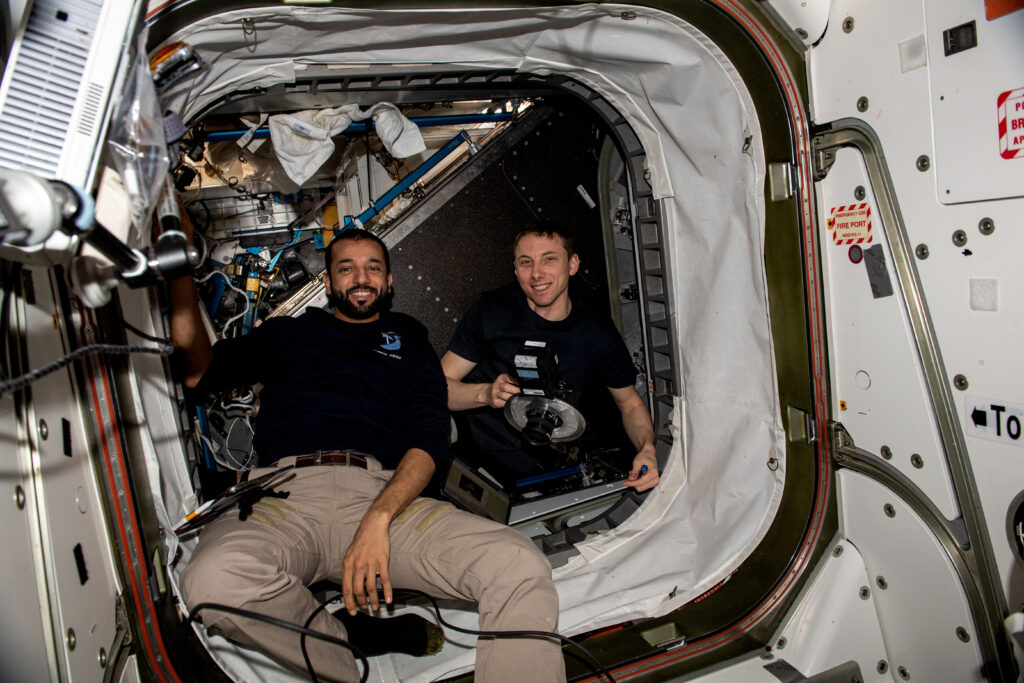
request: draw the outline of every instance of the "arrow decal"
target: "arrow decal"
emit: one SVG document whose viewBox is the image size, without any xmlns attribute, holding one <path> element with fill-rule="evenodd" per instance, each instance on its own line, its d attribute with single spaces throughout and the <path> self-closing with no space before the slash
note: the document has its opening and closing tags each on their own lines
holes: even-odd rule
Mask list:
<svg viewBox="0 0 1024 683">
<path fill-rule="evenodd" d="M 987 411 L 974 408 L 971 415 L 973 422 L 976 427 L 983 427 L 987 426 Z"/>
</svg>

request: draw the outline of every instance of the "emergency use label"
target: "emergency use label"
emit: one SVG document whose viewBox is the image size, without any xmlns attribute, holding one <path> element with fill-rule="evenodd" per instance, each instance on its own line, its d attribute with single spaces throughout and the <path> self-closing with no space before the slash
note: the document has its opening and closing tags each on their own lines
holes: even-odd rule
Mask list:
<svg viewBox="0 0 1024 683">
<path fill-rule="evenodd" d="M 833 207 L 827 222 L 828 230 L 832 232 L 833 243 L 837 245 L 848 245 L 872 242 L 871 212 L 868 203 L 861 204 Z"/>
<path fill-rule="evenodd" d="M 1000 155 L 1005 159 L 1024 158 L 1024 87 L 1000 93 L 997 99 L 997 107 Z"/>
<path fill-rule="evenodd" d="M 967 396 L 965 402 L 965 417 L 966 431 L 968 435 L 1008 444 L 1024 447 L 1024 405 L 1010 403 L 1003 401 Z"/>
</svg>

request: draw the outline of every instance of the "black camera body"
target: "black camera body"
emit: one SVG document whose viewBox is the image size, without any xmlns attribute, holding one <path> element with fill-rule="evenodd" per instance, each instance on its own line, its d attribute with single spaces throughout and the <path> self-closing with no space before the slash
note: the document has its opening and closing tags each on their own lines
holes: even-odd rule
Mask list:
<svg viewBox="0 0 1024 683">
<path fill-rule="evenodd" d="M 569 441 L 579 437 L 585 429 L 585 419 L 574 407 L 574 390 L 560 375 L 555 352 L 546 342 L 529 340 L 524 342 L 511 361 L 521 392 L 506 404 L 505 415 L 511 425 L 522 432 L 524 439 L 533 446 L 543 446 L 552 442 Z"/>
</svg>

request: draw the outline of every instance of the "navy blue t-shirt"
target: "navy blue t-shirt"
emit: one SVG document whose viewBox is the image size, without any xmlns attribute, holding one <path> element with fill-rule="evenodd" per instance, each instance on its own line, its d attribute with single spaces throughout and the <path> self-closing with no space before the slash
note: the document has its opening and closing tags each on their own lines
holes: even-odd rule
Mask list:
<svg viewBox="0 0 1024 683">
<path fill-rule="evenodd" d="M 386 469 L 395 469 L 407 450 L 416 446 L 430 454 L 439 469 L 446 465 L 449 430 L 446 382 L 424 326 L 405 314 L 386 312 L 375 322 L 346 323 L 323 309 L 310 308 L 297 318 L 269 318 L 245 336 L 220 340 L 214 346 L 213 361 L 196 389 L 204 393 L 262 383 L 259 413 L 254 424 L 254 444 L 260 466 L 267 466 L 283 456 L 312 453 L 317 450 L 353 449 L 374 455 Z"/>
<path fill-rule="evenodd" d="M 570 315 L 562 321 L 547 321 L 529 308 L 525 295 L 516 283 L 484 294 L 469 308 L 459 324 L 448 347 L 450 351 L 476 365 L 463 381 L 467 383 L 488 383 L 504 372 L 515 377 L 512 359 L 524 341 L 545 341 L 552 347 L 557 356 L 559 373 L 572 387 L 578 406 L 588 401 L 596 391 L 632 386 L 636 378 L 636 371 L 626 346 L 610 318 L 599 315 L 588 306 L 585 299 L 573 296 Z M 523 473 L 534 470 L 535 458 L 526 454 L 527 448 L 520 433 L 508 424 L 500 410 L 480 408 L 464 413 L 460 423 L 470 430 L 469 436 L 475 448 L 496 459 L 512 471 Z"/>
</svg>

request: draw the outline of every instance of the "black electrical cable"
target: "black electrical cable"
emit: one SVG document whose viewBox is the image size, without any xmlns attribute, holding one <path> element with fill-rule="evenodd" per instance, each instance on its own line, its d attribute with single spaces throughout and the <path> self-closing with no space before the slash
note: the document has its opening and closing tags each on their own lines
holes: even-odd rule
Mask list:
<svg viewBox="0 0 1024 683">
<path fill-rule="evenodd" d="M 147 353 L 163 355 L 170 355 L 173 351 L 173 347 L 169 346 L 154 347 L 144 346 L 100 344 L 94 344 L 79 348 L 66 356 L 44 367 L 8 381 L 0 382 L 0 395 L 22 388 L 70 364 L 76 360 L 87 355 L 100 353 L 115 354 Z"/>
<path fill-rule="evenodd" d="M 131 332 L 143 339 L 164 345 L 171 345 L 171 340 L 169 339 L 153 336 L 143 332 L 129 323 L 125 320 L 121 319 L 121 325 Z"/>
<path fill-rule="evenodd" d="M 590 661 L 592 670 L 604 676 L 611 683 L 617 683 L 612 675 L 591 652 L 571 638 L 557 633 L 551 632 L 527 630 L 491 631 L 474 630 L 456 626 L 446 621 L 442 616 L 438 605 L 434 598 L 425 592 L 408 588 L 395 589 L 397 594 L 408 593 L 423 596 L 430 602 L 433 607 L 438 620 L 441 625 L 455 631 L 469 635 L 489 637 L 536 637 L 557 640 L 573 646 L 585 655 Z"/>
<path fill-rule="evenodd" d="M 195 620 L 198 612 L 204 609 L 212 609 L 254 619 L 301 634 L 302 637 L 309 636 L 344 647 L 352 652 L 354 656 L 358 657 L 363 665 L 363 671 L 359 683 L 365 683 L 368 677 L 369 667 L 367 658 L 357 647 L 342 639 L 326 634 L 277 618 L 243 609 L 210 602 L 205 602 L 196 605 L 190 612 L 185 622 L 186 629 Z M 307 655 L 306 660 L 307 670 L 312 682 L 317 680 Z M 328 604 L 324 602 L 307 621 L 307 625 L 317 613 Z M 303 652 L 305 657 L 305 648 L 303 639 Z"/>
<path fill-rule="evenodd" d="M 190 611 L 185 623 L 186 628 L 195 620 L 198 612 L 203 609 L 213 609 L 256 619 L 300 634 L 300 646 L 310 679 L 314 683 L 318 681 L 306 648 L 306 635 L 345 647 L 358 657 L 364 668 L 359 683 L 366 683 L 369 671 L 368 659 L 358 647 L 344 640 L 310 629 L 309 626 L 317 615 L 339 598 L 333 598 L 324 602 L 313 611 L 302 626 L 280 619 L 242 609 L 209 602 L 198 604 Z M 410 594 L 425 597 L 432 605 L 438 621 L 442 626 L 464 634 L 486 637 L 531 637 L 557 640 L 571 645 L 584 654 L 591 664 L 591 670 L 604 676 L 610 683 L 617 683 L 612 675 L 589 650 L 571 638 L 554 632 L 527 630 L 489 631 L 469 629 L 453 625 L 445 620 L 435 599 L 427 593 L 415 589 L 403 588 L 395 591 L 397 595 Z"/>
</svg>

